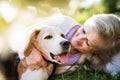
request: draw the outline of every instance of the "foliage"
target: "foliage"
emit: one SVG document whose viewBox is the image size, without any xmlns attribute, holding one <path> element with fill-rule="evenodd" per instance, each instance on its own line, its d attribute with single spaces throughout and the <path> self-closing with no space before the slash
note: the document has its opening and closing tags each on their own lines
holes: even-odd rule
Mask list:
<svg viewBox="0 0 120 80">
<path fill-rule="evenodd" d="M 87 8 L 78 7 L 78 8 L 73 16 L 72 14 L 72 16 L 75 20 L 81 24 L 83 24 L 85 20 L 92 16 L 92 15 L 104 13 L 117 14 L 115 15 L 120 16 L 120 4 L 119 6 L 120 1 L 118 0 L 101 0 L 101 3 L 95 4 Z"/>
<path fill-rule="evenodd" d="M 25 9 L 29 7 L 34 7 L 32 8 L 36 9 L 37 15 L 41 16 L 39 15 L 44 16 L 49 15 L 54 13 L 57 12 L 58 7 L 62 12 L 63 8 L 64 10 L 68 9 L 68 7 L 70 0 L 63 0 L 65 1 L 59 0 L 8 0 L 17 7 L 21 9 Z"/>
<path fill-rule="evenodd" d="M 103 13 L 105 10 L 105 8 L 100 4 L 96 4 L 98 5 L 92 5 L 91 7 L 87 8 L 78 8 L 78 9 L 74 15 L 72 17 L 77 21 L 80 23 L 85 23 L 83 22 L 91 16 L 97 14 Z"/>
<path fill-rule="evenodd" d="M 101 0 L 101 2 L 106 9 L 107 14 L 108 13 L 112 13 L 117 11 L 117 4 L 119 0 Z M 119 5 L 119 4 L 118 3 L 118 5 Z"/>
<path fill-rule="evenodd" d="M 53 78 L 49 80 L 119 80 L 120 78 L 120 74 L 114 76 L 110 76 L 112 75 L 99 71 L 95 70 L 88 70 L 77 68 L 77 70 L 73 72 L 69 72 L 59 75 L 51 77 Z"/>
</svg>

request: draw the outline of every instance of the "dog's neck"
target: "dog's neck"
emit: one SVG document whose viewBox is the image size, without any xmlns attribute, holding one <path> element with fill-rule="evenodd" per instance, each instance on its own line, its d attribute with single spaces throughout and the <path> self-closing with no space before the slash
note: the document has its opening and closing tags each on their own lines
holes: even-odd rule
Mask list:
<svg viewBox="0 0 120 80">
<path fill-rule="evenodd" d="M 42 58 L 48 60 L 49 60 L 49 57 L 43 52 L 42 51 L 42 50 L 33 44 L 32 45 L 32 50 L 30 54 L 33 53 L 35 53 L 41 55 Z"/>
<path fill-rule="evenodd" d="M 42 51 L 38 51 L 40 50 L 34 47 L 30 54 L 35 54 L 33 53 L 39 54 L 39 58 L 40 56 L 42 61 L 43 60 L 47 62 L 47 63 L 51 63 L 55 64 L 55 62 L 51 62 L 49 58 L 46 54 L 41 52 Z"/>
</svg>

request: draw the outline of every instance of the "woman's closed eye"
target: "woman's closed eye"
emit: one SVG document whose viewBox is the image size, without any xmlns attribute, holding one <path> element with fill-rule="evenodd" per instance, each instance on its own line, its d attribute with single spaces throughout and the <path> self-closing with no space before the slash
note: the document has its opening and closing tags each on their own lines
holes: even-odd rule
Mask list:
<svg viewBox="0 0 120 80">
<path fill-rule="evenodd" d="M 83 27 L 82 31 L 85 35 L 86 33 L 84 29 Z"/>
<path fill-rule="evenodd" d="M 87 39 L 86 42 L 87 46 L 90 46 L 89 41 Z"/>
<path fill-rule="evenodd" d="M 89 41 L 87 38 L 87 36 L 86 38 L 86 42 L 87 46 L 90 46 Z M 86 31 L 85 32 L 84 27 L 82 30 L 85 35 L 86 36 Z"/>
</svg>

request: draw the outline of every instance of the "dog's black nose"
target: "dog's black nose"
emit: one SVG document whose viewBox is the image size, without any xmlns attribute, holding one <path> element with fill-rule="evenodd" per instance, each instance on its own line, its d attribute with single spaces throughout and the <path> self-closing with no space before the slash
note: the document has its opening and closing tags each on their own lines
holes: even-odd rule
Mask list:
<svg viewBox="0 0 120 80">
<path fill-rule="evenodd" d="M 70 45 L 70 42 L 68 41 L 61 41 L 60 44 L 63 48 L 68 49 Z"/>
</svg>

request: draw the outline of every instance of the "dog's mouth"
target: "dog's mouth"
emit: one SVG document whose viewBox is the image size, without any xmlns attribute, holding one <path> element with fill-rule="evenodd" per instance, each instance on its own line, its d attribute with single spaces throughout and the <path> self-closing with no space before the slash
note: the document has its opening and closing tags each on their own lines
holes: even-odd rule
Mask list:
<svg viewBox="0 0 120 80">
<path fill-rule="evenodd" d="M 67 52 L 63 53 L 60 54 L 56 55 L 55 55 L 52 53 L 50 53 L 51 58 L 59 63 L 64 64 L 68 62 L 68 57 Z"/>
</svg>

